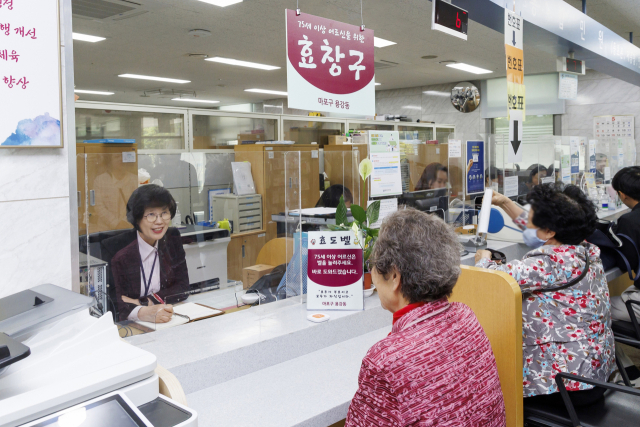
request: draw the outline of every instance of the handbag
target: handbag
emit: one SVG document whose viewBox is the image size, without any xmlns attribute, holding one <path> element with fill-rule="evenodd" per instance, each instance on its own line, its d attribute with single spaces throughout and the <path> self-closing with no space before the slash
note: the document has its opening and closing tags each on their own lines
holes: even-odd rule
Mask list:
<svg viewBox="0 0 640 427">
<path fill-rule="evenodd" d="M 616 234 L 613 230 L 614 223 L 606 220 L 598 220 L 594 233 L 585 240 L 597 246 L 601 249 L 601 257 L 604 269 L 607 270 L 616 266 L 625 267 L 630 279 L 635 282 L 640 278 L 640 272 L 637 272 L 634 278 L 633 270 L 640 271 L 640 252 L 636 244 L 632 238 L 623 234 Z M 636 255 L 635 264 L 632 266 L 630 261 L 622 251 L 623 245 Z M 623 265 L 619 265 L 619 261 L 622 261 Z"/>
</svg>

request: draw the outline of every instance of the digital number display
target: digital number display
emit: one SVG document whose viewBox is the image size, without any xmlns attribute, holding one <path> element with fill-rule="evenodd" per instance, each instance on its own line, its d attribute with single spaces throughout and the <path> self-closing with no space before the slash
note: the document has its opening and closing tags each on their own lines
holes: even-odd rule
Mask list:
<svg viewBox="0 0 640 427">
<path fill-rule="evenodd" d="M 467 34 L 468 22 L 468 12 L 458 7 L 440 0 L 433 0 L 435 3 L 435 23 L 465 35 Z"/>
<path fill-rule="evenodd" d="M 570 58 L 566 58 L 566 71 L 569 72 L 579 73 L 583 73 L 583 68 L 582 70 L 583 62 L 580 60 L 578 60 Z"/>
</svg>

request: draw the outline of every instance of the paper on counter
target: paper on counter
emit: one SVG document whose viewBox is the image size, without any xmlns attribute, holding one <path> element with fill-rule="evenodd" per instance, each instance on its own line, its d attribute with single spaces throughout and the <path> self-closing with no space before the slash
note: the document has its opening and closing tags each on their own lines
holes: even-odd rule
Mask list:
<svg viewBox="0 0 640 427">
<path fill-rule="evenodd" d="M 518 177 L 516 176 L 513 176 L 509 177 L 504 177 L 504 195 L 507 197 L 513 197 L 518 196 Z"/>
<path fill-rule="evenodd" d="M 398 207 L 398 203 L 397 198 L 393 198 L 387 199 L 380 200 L 380 208 L 378 220 L 373 224 L 370 225 L 370 228 L 380 228 L 382 221 L 388 216 L 394 212 L 396 212 Z M 376 201 L 371 200 L 368 203 L 367 207 Z"/>
</svg>

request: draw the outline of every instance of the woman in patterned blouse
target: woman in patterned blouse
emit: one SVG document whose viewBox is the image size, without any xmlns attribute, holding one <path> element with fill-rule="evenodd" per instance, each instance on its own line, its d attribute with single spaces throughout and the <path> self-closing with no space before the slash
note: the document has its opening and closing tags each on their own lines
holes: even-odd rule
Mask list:
<svg viewBox="0 0 640 427">
<path fill-rule="evenodd" d="M 522 260 L 513 260 L 502 266 L 491 260 L 491 252 L 482 250 L 476 253 L 476 266 L 507 272 L 516 279 L 523 293 L 523 374 L 524 396 L 563 405 L 554 379 L 557 372 L 567 372 L 596 380 L 607 381 L 615 366 L 614 341 L 611 329 L 610 301 L 608 286 L 600 258 L 600 248 L 583 241 L 594 231 L 597 218 L 595 207 L 578 187 L 571 185 L 562 190 L 555 188 L 552 183 L 534 187 L 526 198 L 531 207 L 528 213 L 502 194 L 493 193 L 492 203 L 502 208 L 525 233 L 525 240 L 531 246 L 539 246 L 525 255 Z M 575 405 L 591 404 L 602 397 L 604 389 L 576 382 L 565 382 Z M 557 291 L 552 290 L 570 282 L 577 282 L 571 286 Z M 585 270 L 587 256 L 589 261 L 588 270 L 582 278 L 577 280 Z"/>
<path fill-rule="evenodd" d="M 393 325 L 390 335 L 374 345 L 363 360 L 358 380 L 359 387 L 351 403 L 346 420 L 346 427 L 395 426 L 432 426 L 497 427 L 505 425 L 505 408 L 495 361 L 489 341 L 471 309 L 462 303 L 449 303 L 447 299 L 460 274 L 460 246 L 452 229 L 440 219 L 412 209 L 395 212 L 384 220 L 369 265 L 383 308 L 393 313 Z"/>
</svg>

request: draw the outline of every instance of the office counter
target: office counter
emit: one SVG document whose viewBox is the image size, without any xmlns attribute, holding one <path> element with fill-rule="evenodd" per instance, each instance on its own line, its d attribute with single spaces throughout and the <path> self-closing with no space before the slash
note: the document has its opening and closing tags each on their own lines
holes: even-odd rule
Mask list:
<svg viewBox="0 0 640 427">
<path fill-rule="evenodd" d="M 365 310 L 357 312 L 323 311 L 332 317 L 328 322 L 318 324 L 309 322 L 306 318 L 309 313 L 298 297 L 284 300 L 148 334 L 126 338 L 128 342 L 156 355 L 159 363 L 175 375 L 183 387 L 189 406 L 199 412 L 199 427 L 216 426 L 311 426 L 326 427 L 345 418 L 350 401 L 357 389 L 357 379 L 362 359 L 370 347 L 391 331 L 392 315 L 381 307 L 378 296 L 375 292 L 371 297 L 365 299 Z M 490 241 L 488 247 L 504 252 L 508 259 L 520 258 L 530 249 L 524 245 L 507 242 Z M 617 269 L 607 272 L 609 281 L 622 279 L 626 276 Z M 474 266 L 474 252 L 461 259 L 463 265 Z M 497 329 L 483 324 L 488 334 L 498 335 L 503 326 Z M 511 377 L 521 379 L 522 366 L 512 369 Z M 454 290 L 460 300 L 464 302 L 464 295 Z M 513 319 L 519 323 L 519 308 Z M 474 279 L 473 286 L 480 283 Z"/>
</svg>

